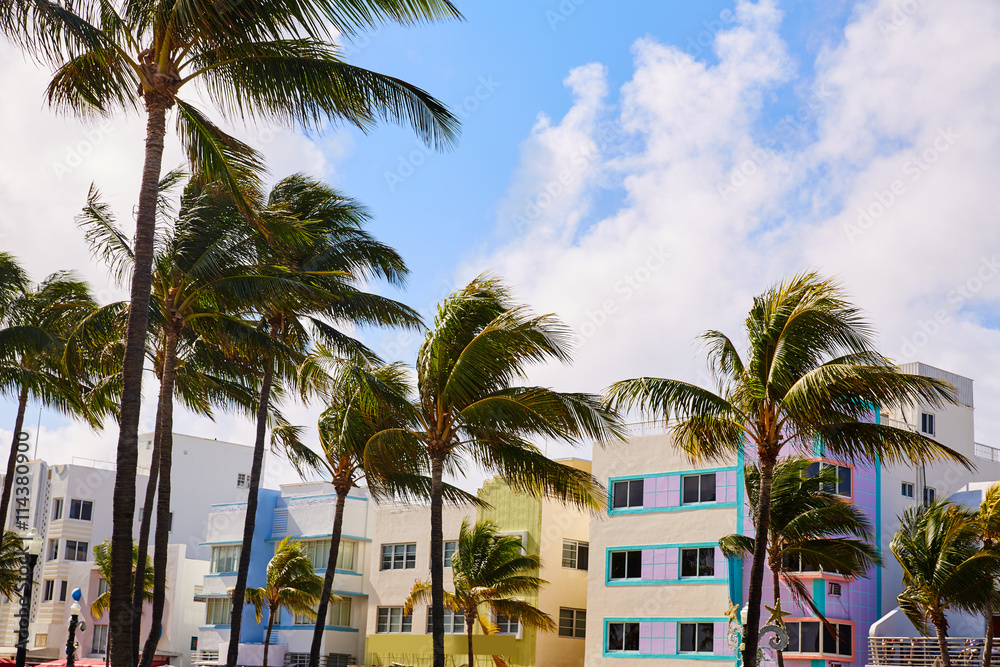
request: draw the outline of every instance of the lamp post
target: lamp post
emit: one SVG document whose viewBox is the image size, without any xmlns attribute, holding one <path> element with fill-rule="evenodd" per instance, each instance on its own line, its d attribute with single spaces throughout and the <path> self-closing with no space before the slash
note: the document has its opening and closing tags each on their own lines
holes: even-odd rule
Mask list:
<svg viewBox="0 0 1000 667">
<path fill-rule="evenodd" d="M 761 640 L 758 647 L 757 655 L 747 658 L 743 667 L 755 667 L 765 660 L 764 646 L 774 651 L 779 651 L 788 646 L 788 638 L 783 618 L 790 614 L 782 610 L 779 601 L 772 607 L 764 606 L 771 613 L 764 626 L 760 629 L 759 636 Z M 745 605 L 740 612 L 738 605 L 732 605 L 726 614 L 729 619 L 729 626 L 727 636 L 727 644 L 741 656 L 745 646 L 742 639 L 748 620 L 749 605 Z M 762 641 L 766 634 L 774 635 L 766 642 Z"/>
<path fill-rule="evenodd" d="M 26 576 L 21 603 L 21 608 L 18 614 L 19 619 L 16 658 L 16 667 L 24 667 L 26 662 L 28 630 L 30 619 L 30 610 L 34 572 L 43 542 L 33 526 L 29 533 L 22 538 L 22 550 L 26 563 Z"/>
<path fill-rule="evenodd" d="M 75 635 L 78 624 L 78 619 L 81 609 L 79 602 L 81 595 L 81 589 L 75 588 L 72 592 L 71 596 L 74 601 L 70 608 L 71 616 L 69 623 L 69 630 L 66 648 L 66 667 L 74 667 L 75 655 Z"/>
</svg>

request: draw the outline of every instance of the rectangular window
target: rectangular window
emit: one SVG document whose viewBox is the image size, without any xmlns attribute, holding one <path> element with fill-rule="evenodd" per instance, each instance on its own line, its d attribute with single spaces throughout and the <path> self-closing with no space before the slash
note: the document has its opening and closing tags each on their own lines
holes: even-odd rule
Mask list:
<svg viewBox="0 0 1000 667">
<path fill-rule="evenodd" d="M 197 649 L 198 641 L 198 637 L 196 636 L 192 636 L 191 639 L 190 646 L 190 650 L 192 651 L 196 651 Z"/>
<path fill-rule="evenodd" d="M 914 497 L 914 483 L 901 482 L 901 493 L 903 497 L 912 498 Z"/>
<path fill-rule="evenodd" d="M 626 508 L 641 508 L 643 505 L 643 496 L 644 480 L 641 479 L 616 482 L 613 484 L 612 505 L 613 509 Z"/>
<path fill-rule="evenodd" d="M 295 612 L 293 616 L 293 625 L 302 625 L 315 626 L 316 618 L 314 611 L 313 613 Z M 276 618 L 276 624 L 280 624 L 280 616 Z"/>
<path fill-rule="evenodd" d="M 92 653 L 100 654 L 104 654 L 107 649 L 108 634 L 109 626 L 106 624 L 93 626 L 92 635 L 93 635 L 92 644 Z"/>
<path fill-rule="evenodd" d="M 610 652 L 625 651 L 638 651 L 640 642 L 640 627 L 639 623 L 608 623 L 608 644 L 607 649 Z"/>
<path fill-rule="evenodd" d="M 308 540 L 300 543 L 304 553 L 309 559 L 315 569 L 326 569 L 328 564 L 331 545 L 331 540 Z"/>
<path fill-rule="evenodd" d="M 444 548 L 443 553 L 444 567 L 450 568 L 453 556 L 457 552 L 458 542 L 456 541 L 446 541 L 442 544 Z"/>
<path fill-rule="evenodd" d="M 831 472 L 836 478 L 837 482 L 824 482 L 822 485 L 822 490 L 827 493 L 849 498 L 852 496 L 852 469 L 848 466 L 844 466 L 826 462 L 814 462 L 807 468 L 806 477 L 813 477 L 818 474 L 821 467 L 823 471 L 829 475 Z"/>
<path fill-rule="evenodd" d="M 416 544 L 412 543 L 410 544 L 384 544 L 381 548 L 381 570 L 415 569 L 416 548 Z"/>
<path fill-rule="evenodd" d="M 800 652 L 805 653 L 820 653 L 820 622 L 800 622 Z"/>
<path fill-rule="evenodd" d="M 74 561 L 87 561 L 89 544 L 86 542 L 80 541 L 66 540 L 66 547 L 65 560 Z"/>
<path fill-rule="evenodd" d="M 103 578 L 101 578 L 98 583 L 98 597 L 111 589 L 107 580 Z"/>
<path fill-rule="evenodd" d="M 54 560 L 58 559 L 59 551 L 59 539 L 50 539 L 48 547 L 48 560 Z"/>
<path fill-rule="evenodd" d="M 847 624 L 833 624 L 837 629 L 837 637 L 834 637 L 825 624 L 822 628 L 823 642 L 823 654 L 843 656 L 849 657 L 852 652 L 852 647 L 851 626 Z"/>
<path fill-rule="evenodd" d="M 339 601 L 331 600 L 328 605 L 327 624 L 332 626 L 347 627 L 351 627 L 351 622 L 352 600 L 350 597 L 344 597 Z"/>
<path fill-rule="evenodd" d="M 589 563 L 589 543 L 570 540 L 563 540 L 562 563 L 562 567 L 566 568 L 582 570 L 587 570 Z"/>
<path fill-rule="evenodd" d="M 242 548 L 241 544 L 225 545 L 213 546 L 210 567 L 210 573 L 232 573 L 237 572 Z"/>
<path fill-rule="evenodd" d="M 642 567 L 641 560 L 641 550 L 633 550 L 629 551 L 622 551 L 612 552 L 610 558 L 611 563 L 610 576 L 610 580 L 635 579 L 640 579 Z"/>
<path fill-rule="evenodd" d="M 63 504 L 63 498 L 57 498 L 53 500 L 53 506 L 52 521 L 62 520 Z"/>
<path fill-rule="evenodd" d="M 237 488 L 249 488 L 250 475 L 246 473 L 237 473 L 237 480 L 236 484 Z"/>
<path fill-rule="evenodd" d="M 446 634 L 463 634 L 466 630 L 465 626 L 464 611 L 455 612 L 449 608 L 444 608 L 444 630 Z M 428 606 L 426 631 L 428 635 L 432 633 L 432 619 L 430 609 Z"/>
<path fill-rule="evenodd" d="M 712 473 L 710 474 L 684 476 L 682 482 L 682 489 L 683 493 L 682 498 L 684 504 L 693 503 L 716 502 L 716 475 Z"/>
<path fill-rule="evenodd" d="M 935 415 L 928 413 L 921 413 L 921 429 L 922 433 L 933 436 L 935 435 Z"/>
<path fill-rule="evenodd" d="M 818 567 L 805 562 L 798 554 L 784 554 L 782 557 L 782 570 L 789 572 L 816 572 L 821 570 Z"/>
<path fill-rule="evenodd" d="M 412 615 L 403 615 L 403 607 L 378 607 L 377 612 L 377 620 L 376 633 L 408 633 L 412 631 Z"/>
<path fill-rule="evenodd" d="M 789 637 L 789 643 L 785 650 L 786 653 L 837 655 L 847 657 L 851 656 L 853 643 L 852 632 L 852 626 L 844 623 L 831 623 L 838 630 L 836 638 L 826 626 L 817 621 L 787 622 L 786 627 Z"/>
<path fill-rule="evenodd" d="M 923 491 L 923 503 L 928 504 L 934 502 L 936 495 L 936 490 L 932 487 L 925 487 Z"/>
<path fill-rule="evenodd" d="M 354 540 L 349 540 L 341 539 L 339 547 L 336 565 L 336 569 L 339 569 L 351 571 L 355 571 L 355 557 L 357 542 Z"/>
<path fill-rule="evenodd" d="M 54 597 L 54 591 L 55 581 L 48 579 L 44 581 L 43 602 L 53 601 Z"/>
<path fill-rule="evenodd" d="M 519 624 L 517 620 L 499 614 L 496 618 L 496 624 L 499 634 L 516 635 L 519 631 Z"/>
<path fill-rule="evenodd" d="M 679 623 L 679 652 L 684 653 L 713 653 L 714 627 L 712 623 Z"/>
<path fill-rule="evenodd" d="M 228 597 L 221 597 L 219 598 L 208 598 L 206 605 L 206 625 L 227 625 L 231 622 L 232 606 L 232 600 Z"/>
<path fill-rule="evenodd" d="M 711 547 L 706 548 L 699 548 L 681 549 L 681 577 L 715 577 L 715 549 Z"/>
<path fill-rule="evenodd" d="M 585 638 L 586 622 L 586 611 L 581 609 L 560 608 L 559 613 L 559 628 L 558 633 L 560 637 L 581 638 Z"/>
<path fill-rule="evenodd" d="M 93 504 L 91 501 L 75 499 L 70 500 L 69 518 L 86 521 L 92 521 L 92 510 Z"/>
<path fill-rule="evenodd" d="M 59 600 L 65 602 L 67 599 L 67 595 L 68 583 L 65 579 L 60 582 L 60 591 Z"/>
</svg>

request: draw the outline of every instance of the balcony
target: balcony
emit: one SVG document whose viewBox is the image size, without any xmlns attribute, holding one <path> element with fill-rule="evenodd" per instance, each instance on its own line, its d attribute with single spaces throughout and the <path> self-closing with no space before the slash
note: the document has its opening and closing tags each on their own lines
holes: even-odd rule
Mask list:
<svg viewBox="0 0 1000 667">
<path fill-rule="evenodd" d="M 978 458 L 989 460 L 996 462 L 1000 462 L 1000 448 L 998 448 L 979 443 L 974 443 L 974 455 Z"/>
<path fill-rule="evenodd" d="M 901 667 L 933 667 L 941 664 L 939 644 L 936 637 L 921 638 L 901 637 L 869 637 L 869 665 L 883 665 Z M 981 638 L 950 637 L 946 639 L 950 658 L 954 667 L 981 667 L 985 640 Z M 995 643 L 993 649 L 993 663 L 1000 661 L 1000 647 Z"/>
</svg>

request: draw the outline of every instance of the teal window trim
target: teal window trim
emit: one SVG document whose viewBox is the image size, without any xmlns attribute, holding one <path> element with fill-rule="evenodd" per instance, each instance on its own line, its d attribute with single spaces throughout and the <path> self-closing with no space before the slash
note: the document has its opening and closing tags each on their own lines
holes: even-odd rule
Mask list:
<svg viewBox="0 0 1000 667">
<path fill-rule="evenodd" d="M 199 630 L 223 629 L 231 629 L 231 627 L 228 623 L 224 625 L 207 625 L 199 626 Z"/>
<path fill-rule="evenodd" d="M 613 552 L 666 548 L 700 548 L 719 547 L 718 542 L 702 542 L 698 543 L 683 543 L 644 545 L 634 545 L 606 547 L 605 564 L 605 586 L 677 585 L 702 584 L 724 584 L 729 582 L 728 575 L 721 577 L 679 577 L 680 562 L 678 553 L 678 579 L 651 580 L 633 579 L 610 579 L 611 563 L 611 556 Z"/>
<path fill-rule="evenodd" d="M 611 516 L 656 512 L 683 511 L 705 509 L 732 508 L 738 506 L 739 494 L 736 502 L 682 503 L 676 507 L 638 508 L 613 508 L 613 501 L 614 484 L 617 482 L 675 476 L 679 477 L 724 472 L 739 472 L 742 468 L 738 466 L 725 466 L 719 467 L 621 476 L 608 477 L 607 514 Z M 741 486 L 741 480 L 737 479 L 737 488 Z"/>
<path fill-rule="evenodd" d="M 265 542 L 278 543 L 286 537 L 290 537 L 297 541 L 332 539 L 332 533 L 324 533 L 326 534 L 308 535 L 291 535 L 273 536 L 266 538 Z M 371 538 L 349 535 L 342 535 L 341 540 L 353 540 L 361 542 L 372 542 Z M 241 544 L 241 542 L 237 542 L 234 544 Z"/>
<path fill-rule="evenodd" d="M 238 574 L 238 572 L 234 571 L 233 572 L 229 572 L 209 573 L 204 575 L 204 577 L 216 577 L 229 576 L 233 576 Z"/>
<path fill-rule="evenodd" d="M 633 508 L 611 509 L 607 512 L 609 516 L 616 516 L 632 514 L 653 513 L 659 513 L 675 511 L 709 510 L 718 509 L 734 508 L 738 506 L 738 502 L 719 502 L 713 503 L 694 503 L 684 504 L 672 507 L 642 508 Z"/>
<path fill-rule="evenodd" d="M 242 545 L 242 539 L 238 540 L 223 541 L 209 542 L 205 542 L 199 543 L 199 546 L 217 546 L 238 545 Z"/>
<path fill-rule="evenodd" d="M 608 483 L 613 483 L 619 481 L 628 481 L 637 479 L 641 479 L 676 476 L 685 476 L 697 474 L 705 474 L 721 472 L 738 471 L 737 465 L 711 468 L 683 470 L 679 471 L 672 471 L 657 473 L 651 473 L 610 477 Z"/>
<path fill-rule="evenodd" d="M 640 623 L 644 622 L 691 623 L 715 623 L 720 622 L 724 623 L 728 621 L 727 617 L 689 618 L 667 617 L 608 617 L 603 619 L 601 646 L 602 656 L 609 658 L 623 658 L 628 659 L 643 658 L 725 661 L 731 660 L 731 656 L 705 653 L 642 654 L 637 651 L 607 651 L 609 623 Z"/>
</svg>

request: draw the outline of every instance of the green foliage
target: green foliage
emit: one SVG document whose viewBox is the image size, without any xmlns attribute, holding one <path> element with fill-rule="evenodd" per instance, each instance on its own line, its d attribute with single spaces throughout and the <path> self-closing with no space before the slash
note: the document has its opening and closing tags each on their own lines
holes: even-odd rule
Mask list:
<svg viewBox="0 0 1000 667">
<path fill-rule="evenodd" d="M 270 561 L 267 568 L 265 587 L 246 588 L 245 603 L 254 604 L 257 622 L 261 622 L 265 606 L 273 618 L 280 607 L 286 607 L 293 613 L 315 615 L 315 606 L 322 591 L 323 581 L 315 572 L 309 557 L 303 552 L 301 544 L 287 537 L 276 545 L 274 557 Z M 232 595 L 233 589 L 228 591 Z"/>
<path fill-rule="evenodd" d="M 103 579 L 107 582 L 111 582 L 111 559 L 110 538 L 93 547 L 94 563 Z M 92 616 L 101 619 L 110 606 L 110 588 L 92 600 L 90 609 Z M 146 602 L 153 600 L 154 576 L 151 568 L 146 568 L 144 572 L 143 585 L 143 598 Z M 136 565 L 138 561 L 138 544 L 133 542 L 133 583 L 135 574 Z"/>
</svg>

